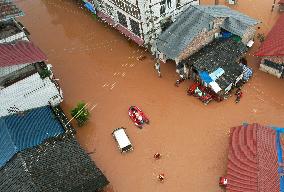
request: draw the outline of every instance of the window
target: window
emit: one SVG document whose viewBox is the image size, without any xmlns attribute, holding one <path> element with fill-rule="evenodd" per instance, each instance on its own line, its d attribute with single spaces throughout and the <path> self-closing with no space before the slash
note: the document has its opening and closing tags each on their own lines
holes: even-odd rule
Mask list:
<svg viewBox="0 0 284 192">
<path fill-rule="evenodd" d="M 119 21 L 120 24 L 127 28 L 128 27 L 126 17 L 125 15 L 119 12 L 117 12 Z"/>
<path fill-rule="evenodd" d="M 172 17 L 170 17 L 166 18 L 160 25 L 162 30 L 162 32 L 166 30 L 173 22 L 171 18 Z"/>
<path fill-rule="evenodd" d="M 138 36 L 140 36 L 140 30 L 139 23 L 131 19 L 129 19 L 130 21 L 131 29 L 134 34 Z"/>
<path fill-rule="evenodd" d="M 160 15 L 163 15 L 165 12 L 166 7 L 165 3 L 166 5 L 166 0 L 162 0 L 160 3 Z"/>
<path fill-rule="evenodd" d="M 113 7 L 109 6 L 111 5 L 106 4 L 106 11 L 109 16 L 113 18 Z"/>
<path fill-rule="evenodd" d="M 209 24 L 209 30 L 212 30 L 214 26 L 214 24 L 215 23 L 211 22 Z"/>
<path fill-rule="evenodd" d="M 171 0 L 167 0 L 167 4 L 168 8 L 171 8 Z"/>
<path fill-rule="evenodd" d="M 181 3 L 180 5 L 180 0 L 176 0 L 176 8 L 180 7 Z"/>
</svg>

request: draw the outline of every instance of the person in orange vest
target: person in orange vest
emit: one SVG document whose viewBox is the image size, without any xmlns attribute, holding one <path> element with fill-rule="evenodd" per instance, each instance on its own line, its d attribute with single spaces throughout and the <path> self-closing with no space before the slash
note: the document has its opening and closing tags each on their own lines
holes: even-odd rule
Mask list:
<svg viewBox="0 0 284 192">
<path fill-rule="evenodd" d="M 155 159 L 157 160 L 161 158 L 161 154 L 159 153 L 155 153 L 154 156 Z"/>
<path fill-rule="evenodd" d="M 163 182 L 165 178 L 165 175 L 162 173 L 158 175 L 158 180 L 161 182 Z"/>
</svg>

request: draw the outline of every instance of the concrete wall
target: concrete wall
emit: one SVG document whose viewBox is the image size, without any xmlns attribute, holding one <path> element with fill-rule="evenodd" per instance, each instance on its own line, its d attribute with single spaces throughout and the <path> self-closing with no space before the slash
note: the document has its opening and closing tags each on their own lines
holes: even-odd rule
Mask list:
<svg viewBox="0 0 284 192">
<path fill-rule="evenodd" d="M 18 111 L 23 111 L 35 108 L 44 106 L 49 105 L 49 101 L 54 105 L 59 104 L 63 99 L 62 92 L 60 88 L 58 89 L 54 83 L 52 82 L 50 78 L 41 79 L 38 73 L 36 73 L 1 90 L 0 93 L 0 117 L 16 113 Z"/>
<path fill-rule="evenodd" d="M 277 77 L 278 78 L 280 78 L 282 73 L 281 74 L 278 70 L 271 67 L 265 65 L 261 63 L 260 66 L 259 70 L 260 70 L 267 73 Z"/>
<path fill-rule="evenodd" d="M 253 39 L 256 31 L 255 30 L 254 26 L 252 26 L 248 28 L 242 38 L 242 42 L 246 45 L 249 41 Z"/>
<path fill-rule="evenodd" d="M 263 57 L 261 61 L 260 68 L 258 68 L 262 71 L 270 74 L 277 77 L 277 78 L 281 78 L 283 72 L 278 70 L 279 69 L 276 69 L 272 67 L 268 66 L 264 64 L 264 60 L 269 60 L 277 64 L 277 63 L 279 64 L 283 64 L 284 62 L 284 57 L 264 57 L 264 59 Z"/>
<path fill-rule="evenodd" d="M 209 31 L 205 30 L 202 32 L 196 37 L 193 40 L 187 47 L 178 57 L 176 60 L 178 62 L 189 57 L 191 55 L 198 51 L 206 45 L 214 40 L 215 33 L 219 33 L 220 31 L 220 25 L 223 23 L 224 19 L 225 18 L 217 18 L 219 19 L 215 19 L 214 22 L 213 29 Z"/>
</svg>

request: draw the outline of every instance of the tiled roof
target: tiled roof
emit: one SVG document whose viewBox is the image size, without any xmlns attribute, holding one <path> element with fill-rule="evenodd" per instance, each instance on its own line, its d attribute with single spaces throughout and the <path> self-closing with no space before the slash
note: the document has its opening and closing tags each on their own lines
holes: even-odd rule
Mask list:
<svg viewBox="0 0 284 192">
<path fill-rule="evenodd" d="M 235 83 L 236 79 L 242 74 L 243 68 L 236 62 L 242 54 L 247 51 L 246 47 L 243 43 L 235 41 L 232 37 L 228 39 L 217 39 L 212 42 L 204 47 L 198 52 L 195 53 L 191 56 L 181 62 L 187 65 L 191 65 L 198 71 L 205 71 L 209 73 L 212 73 L 219 68 L 221 68 L 226 72 L 219 77 L 216 81 L 223 90 L 227 88 L 231 83 Z"/>
<path fill-rule="evenodd" d="M 260 22 L 247 16 L 239 12 L 233 10 L 225 6 L 216 6 L 192 5 L 182 13 L 171 26 L 164 31 L 158 38 L 157 43 L 157 47 L 159 51 L 163 53 L 169 58 L 174 60 L 192 41 L 196 37 L 206 28 L 208 32 L 210 28 L 210 23 L 214 21 L 215 18 L 225 18 L 224 23 L 220 26 L 224 29 L 236 35 L 241 36 L 245 33 L 248 27 L 253 26 Z"/>
<path fill-rule="evenodd" d="M 278 173 L 278 166 L 276 148 L 276 133 L 273 129 L 256 124 L 251 124 L 232 128 L 230 138 L 228 160 L 227 174 L 228 182 L 227 191 L 230 192 L 279 192 L 280 190 L 280 181 Z"/>
<path fill-rule="evenodd" d="M 259 49 L 255 54 L 257 56 L 284 56 L 284 14 L 281 14 L 277 21 L 267 36 L 265 40 L 261 45 Z"/>
<path fill-rule="evenodd" d="M 49 139 L 49 141 L 34 148 L 23 151 L 19 153 L 0 170 L 0 191 L 15 192 L 23 191 L 28 192 L 95 192 L 107 185 L 109 182 L 100 170 L 84 151 L 73 137 L 65 134 L 63 137 Z"/>
<path fill-rule="evenodd" d="M 284 0 L 279 0 L 278 4 L 284 4 Z"/>
<path fill-rule="evenodd" d="M 26 112 L 23 116 L 17 115 L 13 115 L 0 118 L 0 167 L 4 165 L 16 152 L 35 146 L 42 143 L 46 139 L 60 134 L 64 132 L 64 130 L 58 120 L 54 118 L 54 116 L 50 108 L 48 106 L 46 107 L 39 108 Z"/>
<path fill-rule="evenodd" d="M 11 0 L 0 0 L 0 21 L 2 20 L 6 20 L 12 18 L 19 17 L 17 16 L 22 16 L 25 14 L 17 7 L 16 6 Z"/>
<path fill-rule="evenodd" d="M 20 41 L 15 44 L 0 44 L 0 67 L 22 64 L 39 62 L 42 61 L 47 60 L 47 56 L 36 46 L 31 42 L 25 41 Z"/>
</svg>

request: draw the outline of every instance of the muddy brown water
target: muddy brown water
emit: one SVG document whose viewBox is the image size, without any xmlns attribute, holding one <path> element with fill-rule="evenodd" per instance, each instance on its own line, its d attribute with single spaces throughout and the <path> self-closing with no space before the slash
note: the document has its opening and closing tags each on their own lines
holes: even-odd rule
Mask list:
<svg viewBox="0 0 284 192">
<path fill-rule="evenodd" d="M 150 54 L 132 43 L 127 41 L 125 37 L 105 24 L 97 21 L 86 11 L 73 1 L 65 0 L 26 0 L 17 2 L 26 14 L 21 20 L 31 33 L 32 39 L 48 56 L 48 62 L 54 66 L 54 71 L 64 92 L 63 107 L 67 113 L 79 100 L 85 100 L 91 106 L 95 105 L 90 122 L 78 130 L 77 138 L 84 149 L 88 152 L 94 152 L 91 157 L 105 174 L 111 183 L 114 192 L 165 192 L 186 191 L 197 192 L 222 191 L 218 185 L 218 177 L 226 173 L 229 128 L 246 122 L 258 122 L 265 125 L 277 125 L 283 127 L 284 106 L 283 81 L 257 70 L 260 61 L 250 55 L 260 44 L 256 43 L 248 55 L 249 65 L 255 69 L 254 77 L 244 88 L 244 96 L 239 104 L 235 104 L 233 97 L 221 103 L 212 102 L 206 107 L 196 98 L 187 96 L 186 92 L 189 82 L 182 83 L 178 88 L 173 85 L 176 79 L 175 68 L 173 63 L 162 64 L 161 69 L 163 77 L 159 79 L 153 68 L 154 62 Z M 258 31 L 267 33 L 278 16 L 277 8 L 271 13 L 272 0 L 262 0 L 257 3 L 253 0 L 239 0 L 239 4 L 231 7 L 263 21 Z M 120 154 L 111 135 L 112 130 L 121 126 L 126 127 L 135 150 L 127 154 Z M 130 105 L 136 105 L 142 108 L 152 121 L 141 130 L 135 127 L 128 117 L 127 110 Z M 163 184 L 159 183 L 156 177 L 159 173 L 164 173 L 166 178 Z M 160 152 L 163 157 L 156 162 L 153 158 L 154 152 Z M 136 60 L 140 55 L 145 55 L 146 59 L 142 61 Z M 213 4 L 214 1 L 201 1 L 202 4 Z"/>
</svg>

